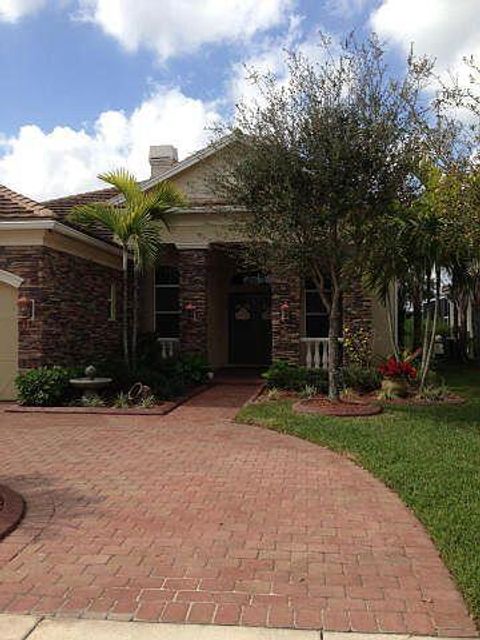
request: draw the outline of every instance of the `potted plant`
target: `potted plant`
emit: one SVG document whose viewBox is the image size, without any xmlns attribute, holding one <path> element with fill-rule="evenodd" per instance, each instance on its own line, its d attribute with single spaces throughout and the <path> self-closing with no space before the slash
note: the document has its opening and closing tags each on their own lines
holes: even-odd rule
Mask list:
<svg viewBox="0 0 480 640">
<path fill-rule="evenodd" d="M 382 391 L 386 394 L 405 398 L 408 394 L 410 384 L 415 381 L 417 374 L 417 370 L 411 363 L 410 358 L 401 360 L 391 356 L 386 362 L 379 367 L 379 371 L 383 378 L 382 383 Z"/>
</svg>

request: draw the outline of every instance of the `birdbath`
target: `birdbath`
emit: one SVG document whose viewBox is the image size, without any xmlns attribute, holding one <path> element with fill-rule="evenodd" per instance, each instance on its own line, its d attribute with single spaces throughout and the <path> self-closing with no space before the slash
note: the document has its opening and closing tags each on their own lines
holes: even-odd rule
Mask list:
<svg viewBox="0 0 480 640">
<path fill-rule="evenodd" d="M 91 399 L 97 395 L 99 391 L 107 386 L 112 382 L 112 378 L 96 377 L 96 371 L 95 367 L 90 365 L 85 370 L 85 377 L 81 378 L 69 379 L 70 384 L 75 388 L 83 391 L 82 399 L 87 404 Z"/>
</svg>

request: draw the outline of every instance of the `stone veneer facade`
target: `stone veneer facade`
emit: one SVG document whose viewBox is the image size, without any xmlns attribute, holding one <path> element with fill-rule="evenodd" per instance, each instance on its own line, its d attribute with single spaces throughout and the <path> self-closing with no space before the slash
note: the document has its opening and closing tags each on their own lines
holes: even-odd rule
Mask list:
<svg viewBox="0 0 480 640">
<path fill-rule="evenodd" d="M 121 325 L 120 318 L 122 297 L 121 272 L 79 257 L 42 246 L 0 246 L 0 268 L 10 272 L 24 279 L 19 291 L 19 298 L 25 297 L 29 300 L 35 300 L 35 320 L 19 318 L 19 369 L 25 369 L 45 365 L 59 365 L 84 364 L 90 361 L 98 361 L 99 356 L 121 356 Z M 117 297 L 117 320 L 109 320 L 110 285 L 116 283 Z"/>
</svg>

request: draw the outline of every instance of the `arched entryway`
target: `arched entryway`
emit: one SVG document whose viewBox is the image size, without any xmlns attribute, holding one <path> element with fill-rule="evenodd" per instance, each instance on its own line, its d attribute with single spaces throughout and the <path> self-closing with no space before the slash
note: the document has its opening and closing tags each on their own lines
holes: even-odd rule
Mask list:
<svg viewBox="0 0 480 640">
<path fill-rule="evenodd" d="M 21 278 L 7 271 L 0 270 L 0 400 L 10 400 L 14 399 L 16 395 L 15 386 L 15 379 L 18 369 L 18 325 L 17 312 L 18 290 L 22 282 Z"/>
<path fill-rule="evenodd" d="M 242 366 L 265 366 L 271 362 L 272 346 L 271 315 L 271 297 L 270 284 L 268 278 L 259 272 L 240 272 L 233 275 L 230 281 L 228 301 L 229 309 L 229 361 L 231 365 Z"/>
</svg>

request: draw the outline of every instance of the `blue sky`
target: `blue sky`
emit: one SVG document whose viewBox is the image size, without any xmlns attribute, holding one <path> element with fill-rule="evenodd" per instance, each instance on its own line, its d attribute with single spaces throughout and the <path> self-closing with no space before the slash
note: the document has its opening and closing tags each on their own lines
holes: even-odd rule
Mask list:
<svg viewBox="0 0 480 640">
<path fill-rule="evenodd" d="M 420 50 L 437 56 L 441 67 L 455 66 L 463 53 L 474 53 L 480 34 L 476 0 L 279 0 L 0 0 L 0 182 L 38 199 L 96 187 L 95 175 L 100 171 L 126 165 L 143 178 L 148 171 L 147 158 L 149 144 L 176 144 L 182 157 L 203 145 L 208 140 L 208 126 L 230 112 L 236 99 L 248 92 L 242 62 L 283 74 L 281 47 L 301 47 L 313 56 L 318 29 L 337 37 L 354 29 L 363 33 L 375 28 L 387 41 L 394 68 L 399 65 L 412 39 Z"/>
</svg>

